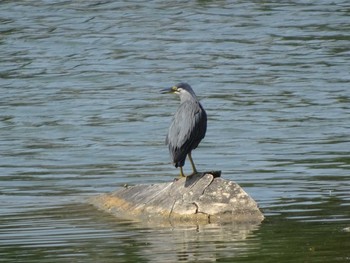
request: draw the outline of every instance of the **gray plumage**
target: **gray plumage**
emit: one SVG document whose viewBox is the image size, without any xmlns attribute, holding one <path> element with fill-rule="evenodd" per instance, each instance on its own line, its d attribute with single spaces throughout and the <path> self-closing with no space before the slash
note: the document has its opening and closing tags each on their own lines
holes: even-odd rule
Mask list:
<svg viewBox="0 0 350 263">
<path fill-rule="evenodd" d="M 197 172 L 191 156 L 191 151 L 197 148 L 198 145 L 205 136 L 207 125 L 207 117 L 206 113 L 189 84 L 185 83 L 180 83 L 170 89 L 164 90 L 163 93 L 177 93 L 180 97 L 180 105 L 175 114 L 166 137 L 166 144 L 168 145 L 170 154 L 175 167 L 180 167 L 180 175 L 184 177 L 182 169 L 185 163 L 186 156 L 188 155 L 193 169 L 193 173 Z"/>
</svg>

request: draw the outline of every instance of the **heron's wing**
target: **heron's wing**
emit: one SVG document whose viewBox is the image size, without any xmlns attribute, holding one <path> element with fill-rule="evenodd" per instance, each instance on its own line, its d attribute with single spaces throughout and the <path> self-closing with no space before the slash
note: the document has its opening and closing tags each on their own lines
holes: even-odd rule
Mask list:
<svg viewBox="0 0 350 263">
<path fill-rule="evenodd" d="M 204 138 L 206 130 L 207 121 L 207 117 L 205 112 L 201 105 L 197 102 L 186 102 L 181 104 L 174 116 L 172 123 L 169 129 L 168 135 L 166 139 L 166 142 L 169 146 L 170 153 L 172 157 L 174 163 L 181 162 L 185 160 L 186 156 L 189 152 L 197 147 L 200 141 Z"/>
<path fill-rule="evenodd" d="M 192 145 L 193 149 L 197 148 L 197 147 L 202 139 L 205 137 L 207 126 L 207 116 L 205 111 L 200 103 L 198 103 L 200 108 L 200 112 L 199 110 L 195 115 L 195 127 L 193 132 L 195 133 L 194 140 Z"/>
</svg>

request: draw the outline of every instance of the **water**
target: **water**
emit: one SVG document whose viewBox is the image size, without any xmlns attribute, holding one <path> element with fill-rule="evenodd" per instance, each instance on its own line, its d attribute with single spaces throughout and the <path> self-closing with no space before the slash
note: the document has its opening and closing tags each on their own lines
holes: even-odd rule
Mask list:
<svg viewBox="0 0 350 263">
<path fill-rule="evenodd" d="M 0 261 L 7 262 L 190 262 L 350 262 L 350 154 L 350 87 L 350 39 L 349 2 L 344 0 L 325 1 L 307 1 L 171 1 L 1 1 L 0 76 Z M 179 174 L 170 164 L 164 139 L 172 114 L 179 103 L 175 97 L 160 94 L 159 90 L 181 81 L 188 81 L 197 93 L 207 111 L 209 119 L 207 136 L 193 156 L 200 170 L 222 170 L 222 177 L 238 182 L 258 202 L 267 218 L 262 224 L 249 229 L 235 225 L 182 226 L 178 227 L 145 225 L 118 219 L 98 211 L 86 203 L 88 197 L 113 190 L 124 184 L 166 182 Z"/>
</svg>

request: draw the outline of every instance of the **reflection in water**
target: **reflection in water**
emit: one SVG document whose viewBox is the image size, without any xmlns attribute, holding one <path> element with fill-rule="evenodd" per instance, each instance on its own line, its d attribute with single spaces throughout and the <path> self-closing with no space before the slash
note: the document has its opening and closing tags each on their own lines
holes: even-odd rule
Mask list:
<svg viewBox="0 0 350 263">
<path fill-rule="evenodd" d="M 176 262 L 180 261 L 187 262 L 198 261 L 215 262 L 219 258 L 232 258 L 247 254 L 249 249 L 252 249 L 252 244 L 246 241 L 247 237 L 251 236 L 253 230 L 258 230 L 257 226 L 240 224 L 242 225 L 210 225 L 193 226 L 169 228 L 145 231 L 145 235 L 140 241 L 146 242 L 146 246 L 142 248 L 142 254 L 149 260 L 157 262 Z"/>
<path fill-rule="evenodd" d="M 161 226 L 118 219 L 96 210 L 91 205 L 83 205 L 76 204 L 68 206 L 34 211 L 15 216 L 3 217 L 0 222 L 2 226 L 1 234 L 7 236 L 7 240 L 0 240 L 1 249 L 0 254 L 4 257 L 10 259 L 26 260 L 26 262 L 36 262 L 39 253 L 48 260 L 57 259 L 60 255 L 69 254 L 78 258 L 84 255 L 91 255 L 84 262 L 95 262 L 94 254 L 103 251 L 103 255 L 97 257 L 101 259 L 118 256 L 119 262 L 130 262 L 131 259 L 136 258 L 141 261 L 168 262 L 182 261 L 187 262 L 195 260 L 215 261 L 219 258 L 234 257 L 248 253 L 249 249 L 256 248 L 254 244 L 247 242 L 247 238 L 253 236 L 253 232 L 259 229 L 258 225 L 236 224 L 212 225 Z M 16 248 L 21 249 L 20 255 Z"/>
</svg>

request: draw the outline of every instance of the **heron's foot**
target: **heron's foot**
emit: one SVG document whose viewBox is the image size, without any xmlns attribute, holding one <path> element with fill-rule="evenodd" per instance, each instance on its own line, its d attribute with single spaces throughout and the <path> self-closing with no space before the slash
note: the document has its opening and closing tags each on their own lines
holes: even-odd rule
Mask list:
<svg viewBox="0 0 350 263">
<path fill-rule="evenodd" d="M 183 172 L 183 168 L 181 166 L 180 169 L 180 178 L 182 178 L 186 177 Z"/>
<path fill-rule="evenodd" d="M 187 177 L 189 177 L 193 176 L 197 174 L 200 174 L 200 172 L 199 172 L 194 168 L 192 173 L 186 176 L 183 171 L 183 169 L 184 168 L 180 167 L 180 173 L 179 177 L 180 177 L 179 179 Z"/>
</svg>

